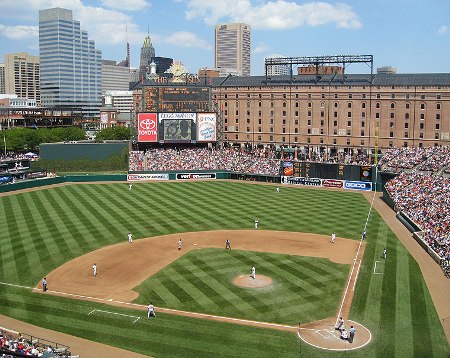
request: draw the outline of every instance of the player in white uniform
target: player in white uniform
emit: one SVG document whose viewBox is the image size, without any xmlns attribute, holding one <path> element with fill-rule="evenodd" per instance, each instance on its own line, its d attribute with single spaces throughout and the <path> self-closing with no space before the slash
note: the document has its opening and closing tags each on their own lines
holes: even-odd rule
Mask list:
<svg viewBox="0 0 450 358">
<path fill-rule="evenodd" d="M 128 242 L 131 243 L 133 242 L 132 234 L 130 232 L 128 235 Z"/>
<path fill-rule="evenodd" d="M 334 233 L 332 233 L 330 242 L 333 243 L 335 243 L 336 238 L 336 234 Z"/>
<path fill-rule="evenodd" d="M 254 280 L 256 277 L 256 270 L 254 266 L 252 266 L 251 271 L 251 276 Z"/>
<path fill-rule="evenodd" d="M 132 188 L 132 184 L 129 184 L 129 189 L 131 192 Z"/>
<path fill-rule="evenodd" d="M 280 192 L 280 188 L 278 186 L 276 189 L 277 194 L 278 193 Z"/>
<path fill-rule="evenodd" d="M 178 250 L 180 251 L 182 247 L 182 241 L 183 240 L 179 239 L 178 244 Z"/>
<path fill-rule="evenodd" d="M 96 277 L 97 273 L 97 267 L 95 263 L 94 263 L 92 267 L 93 272 L 93 276 Z"/>
<path fill-rule="evenodd" d="M 255 220 L 255 229 L 259 228 L 258 227 L 259 221 L 257 220 Z"/>
<path fill-rule="evenodd" d="M 231 244 L 229 240 L 230 239 L 226 239 L 226 242 L 225 249 L 230 249 L 231 251 Z"/>
<path fill-rule="evenodd" d="M 156 317 L 155 309 L 153 304 L 151 302 L 148 306 L 148 312 L 147 316 L 149 320 L 150 317 Z"/>
</svg>

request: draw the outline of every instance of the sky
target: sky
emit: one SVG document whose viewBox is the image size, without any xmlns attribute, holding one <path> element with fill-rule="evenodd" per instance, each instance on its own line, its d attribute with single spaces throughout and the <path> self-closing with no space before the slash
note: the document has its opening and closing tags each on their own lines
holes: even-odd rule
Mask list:
<svg viewBox="0 0 450 358">
<path fill-rule="evenodd" d="M 138 67 L 141 46 L 145 37 L 149 32 L 157 56 L 170 57 L 183 63 L 189 72 L 197 73 L 199 68 L 214 68 L 214 29 L 217 24 L 243 22 L 251 26 L 251 75 L 264 75 L 264 58 L 275 54 L 287 56 L 374 55 L 374 73 L 378 67 L 389 66 L 397 68 L 397 73 L 450 73 L 450 0 L 264 0 L 0 0 L 0 62 L 4 62 L 4 55 L 8 53 L 25 52 L 39 56 L 38 31 L 38 10 L 59 7 L 73 10 L 73 19 L 80 21 L 82 29 L 88 31 L 89 39 L 94 40 L 104 59 L 120 61 L 126 58 L 126 37 L 131 47 L 131 66 Z M 370 73 L 370 66 L 353 64 L 346 68 L 347 73 Z"/>
</svg>

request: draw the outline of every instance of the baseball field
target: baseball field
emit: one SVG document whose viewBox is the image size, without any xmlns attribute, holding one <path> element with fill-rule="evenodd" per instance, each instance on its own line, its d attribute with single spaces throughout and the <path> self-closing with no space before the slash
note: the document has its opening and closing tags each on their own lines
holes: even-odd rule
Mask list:
<svg viewBox="0 0 450 358">
<path fill-rule="evenodd" d="M 0 314 L 42 327 L 154 357 L 295 357 L 299 355 L 317 357 L 339 354 L 358 357 L 449 357 L 449 346 L 419 266 L 375 210 L 370 211 L 370 199 L 359 193 L 282 186 L 279 194 L 272 185 L 254 185 L 243 182 L 208 181 L 204 182 L 159 182 L 134 184 L 131 191 L 126 183 L 64 185 L 0 196 L 0 214 L 3 219 L 0 234 Z M 352 291 L 351 306 L 347 307 L 348 319 L 359 323 L 370 331 L 371 340 L 361 349 L 339 352 L 313 347 L 299 338 L 298 332 L 309 323 L 336 316 L 345 291 Z M 363 249 L 364 254 L 355 285 L 346 286 L 363 228 L 367 225 L 368 236 Z M 157 318 L 147 320 L 145 306 L 151 302 L 157 307 Z M 251 265 L 256 267 L 257 280 L 269 279 L 257 287 L 249 277 Z M 37 288 L 45 275 L 51 292 L 44 294 Z M 92 262 L 98 265 L 98 277 L 92 277 Z M 127 232 L 133 232 L 133 244 L 127 243 Z M 332 232 L 338 237 L 335 244 L 328 243 Z M 231 241 L 232 250 L 224 250 L 226 238 Z M 183 240 L 183 250 L 176 250 L 179 237 Z M 380 258 L 384 247 L 389 251 L 387 259 Z M 258 229 L 253 228 L 255 219 L 259 221 Z"/>
</svg>

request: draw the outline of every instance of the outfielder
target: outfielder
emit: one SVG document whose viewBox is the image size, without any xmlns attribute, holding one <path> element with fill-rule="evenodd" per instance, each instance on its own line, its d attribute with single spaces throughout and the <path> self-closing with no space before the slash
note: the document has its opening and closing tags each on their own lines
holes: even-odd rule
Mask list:
<svg viewBox="0 0 450 358">
<path fill-rule="evenodd" d="M 156 315 L 154 306 L 151 302 L 148 306 L 148 312 L 147 316 L 149 320 L 150 317 L 155 317 L 156 319 Z"/>
<path fill-rule="evenodd" d="M 129 189 L 131 192 L 132 188 L 132 184 L 129 184 Z"/>
</svg>

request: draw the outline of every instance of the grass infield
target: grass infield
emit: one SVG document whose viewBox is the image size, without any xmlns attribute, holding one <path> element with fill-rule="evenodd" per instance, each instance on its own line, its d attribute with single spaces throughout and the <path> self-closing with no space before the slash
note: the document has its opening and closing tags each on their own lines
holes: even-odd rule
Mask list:
<svg viewBox="0 0 450 358">
<path fill-rule="evenodd" d="M 0 197 L 0 214 L 3 219 L 0 234 L 0 281 L 19 285 L 34 286 L 44 275 L 70 259 L 104 246 L 125 241 L 128 231 L 133 230 L 134 239 L 180 232 L 222 229 L 251 229 L 256 217 L 260 223 L 260 229 L 308 232 L 328 235 L 333 231 L 340 237 L 359 239 L 369 208 L 367 200 L 359 193 L 312 190 L 307 188 L 283 188 L 277 195 L 273 186 L 231 182 L 211 182 L 167 182 L 134 184 L 131 192 L 126 183 L 75 185 L 58 187 Z M 145 315 L 134 310 L 33 293 L 25 289 L 0 285 L 0 313 L 48 328 L 157 357 L 240 357 L 244 355 L 255 357 L 327 356 L 332 353 L 315 349 L 301 342 L 294 334 L 265 329 L 159 314 L 156 320 L 140 320 L 133 325 L 112 315 L 88 315 L 93 309 L 108 310 L 130 315 Z M 378 215 L 373 210 L 367 228 L 368 236 L 367 245 L 354 297 L 350 318 L 363 324 L 371 330 L 374 338 L 370 345 L 359 351 L 347 352 L 347 356 L 376 357 L 448 357 L 449 347 L 418 265 Z M 385 245 L 390 253 L 382 275 L 373 275 L 373 266 Z M 298 314 L 306 318 L 309 314 L 306 310 Z M 265 259 L 268 264 L 273 256 L 267 254 Z M 196 260 L 194 253 L 185 260 Z M 259 315 L 258 308 L 252 307 L 251 311 Z M 279 274 L 275 279 L 292 276 Z M 198 254 L 208 255 L 208 250 Z"/>
<path fill-rule="evenodd" d="M 137 287 L 136 291 L 140 294 L 136 302 L 144 304 L 149 302 L 162 307 L 254 320 L 294 325 L 333 316 L 338 309 L 339 301 L 343 291 L 350 265 L 337 264 L 325 259 L 237 250 L 209 249 L 191 251 L 163 269 Z M 231 280 L 240 275 L 249 275 L 252 263 L 258 268 L 257 273 L 274 279 L 271 286 L 260 288 L 244 288 L 235 286 Z"/>
</svg>

